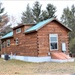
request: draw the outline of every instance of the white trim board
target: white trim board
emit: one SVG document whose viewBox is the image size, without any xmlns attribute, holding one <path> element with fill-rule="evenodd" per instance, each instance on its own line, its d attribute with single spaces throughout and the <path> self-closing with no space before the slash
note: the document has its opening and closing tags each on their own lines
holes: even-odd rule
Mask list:
<svg viewBox="0 0 75 75">
<path fill-rule="evenodd" d="M 57 59 L 51 59 L 51 62 L 61 62 L 59 63 L 68 62 L 74 62 L 74 59 L 72 58 L 70 59 L 61 60 Z"/>
<path fill-rule="evenodd" d="M 9 55 L 10 59 L 14 59 L 19 60 L 30 62 L 50 62 L 51 57 L 50 56 L 44 57 L 36 57 L 24 56 L 19 56 L 11 55 L 13 56 Z M 4 58 L 4 55 L 1 55 L 1 58 Z"/>
<path fill-rule="evenodd" d="M 36 63 L 41 62 L 57 62 L 61 63 L 66 62 L 74 62 L 74 59 L 70 58 L 72 59 L 61 60 L 57 59 L 51 59 L 51 57 L 50 56 L 42 57 L 35 57 L 25 56 L 21 56 L 9 55 L 10 59 L 14 59 L 23 61 L 32 62 L 38 62 Z M 4 55 L 1 55 L 1 58 L 4 58 Z"/>
</svg>

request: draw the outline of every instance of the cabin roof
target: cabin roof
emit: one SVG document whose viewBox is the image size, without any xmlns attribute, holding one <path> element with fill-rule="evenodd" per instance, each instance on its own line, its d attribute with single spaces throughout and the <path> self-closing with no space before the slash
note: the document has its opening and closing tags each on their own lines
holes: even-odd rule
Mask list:
<svg viewBox="0 0 75 75">
<path fill-rule="evenodd" d="M 54 20 L 56 21 L 66 28 L 67 30 L 72 31 L 70 28 L 64 25 L 56 19 L 55 18 L 52 18 L 42 21 L 28 29 L 23 32 L 26 33 L 30 33 L 36 31 L 37 31 L 44 26 L 50 22 Z M 13 37 L 13 32 L 9 32 L 11 33 L 8 33 L 1 38 L 1 39 L 5 39 L 11 37 Z M 28 25 L 29 25 L 29 24 L 28 23 Z"/>
<path fill-rule="evenodd" d="M 13 37 L 13 32 L 10 32 L 8 33 L 1 38 L 1 39 L 10 38 L 8 37 Z"/>
<path fill-rule="evenodd" d="M 20 23 L 22 24 L 18 24 L 18 26 L 13 27 L 13 29 L 17 29 L 17 28 L 30 25 L 31 26 L 37 25 L 34 23 Z"/>
<path fill-rule="evenodd" d="M 54 20 L 55 20 L 60 23 L 60 24 L 66 28 L 70 31 L 72 31 L 70 28 L 64 25 L 56 19 L 55 18 L 51 18 L 40 22 L 34 26 L 33 26 L 30 28 L 24 31 L 24 33 L 30 33 L 36 31 L 37 31 L 44 26 L 50 22 Z"/>
</svg>

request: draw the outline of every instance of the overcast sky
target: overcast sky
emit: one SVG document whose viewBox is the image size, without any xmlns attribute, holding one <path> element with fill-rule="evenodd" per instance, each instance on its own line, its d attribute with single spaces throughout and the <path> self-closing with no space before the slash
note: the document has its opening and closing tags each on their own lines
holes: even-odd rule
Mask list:
<svg viewBox="0 0 75 75">
<path fill-rule="evenodd" d="M 21 14 L 24 10 L 25 11 L 27 5 L 29 2 L 30 7 L 33 7 L 33 4 L 36 0 L 1 0 L 1 3 L 2 1 L 4 8 L 5 6 L 5 11 L 10 15 L 11 15 L 15 16 L 17 21 L 19 22 L 20 20 Z M 41 5 L 42 3 L 42 9 L 46 9 L 45 8 L 48 3 L 54 4 L 52 5 L 56 6 L 57 10 L 56 14 L 58 19 L 60 19 L 60 17 L 63 11 L 63 9 L 67 7 L 67 6 L 70 7 L 71 7 L 73 3 L 75 6 L 75 1 L 73 0 L 37 0 L 38 1 L 39 1 Z"/>
</svg>

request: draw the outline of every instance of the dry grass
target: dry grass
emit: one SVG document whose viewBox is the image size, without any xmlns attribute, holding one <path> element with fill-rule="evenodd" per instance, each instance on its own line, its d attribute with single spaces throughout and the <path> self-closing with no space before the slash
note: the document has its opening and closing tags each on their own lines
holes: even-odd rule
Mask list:
<svg viewBox="0 0 75 75">
<path fill-rule="evenodd" d="M 56 74 L 54 75 L 58 74 L 56 75 L 60 74 L 58 75 L 62 74 L 66 74 L 64 75 L 70 74 L 74 74 L 75 72 L 75 62 L 71 63 L 50 63 L 52 62 L 46 63 L 30 63 L 21 61 L 13 60 L 4 61 L 3 59 L 0 59 L 0 75 L 45 75 Z"/>
</svg>

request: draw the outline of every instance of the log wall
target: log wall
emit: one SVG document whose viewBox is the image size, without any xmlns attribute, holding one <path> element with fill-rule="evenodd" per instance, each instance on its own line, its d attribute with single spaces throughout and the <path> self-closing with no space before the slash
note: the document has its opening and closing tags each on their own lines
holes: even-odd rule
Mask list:
<svg viewBox="0 0 75 75">
<path fill-rule="evenodd" d="M 30 27 L 32 26 L 27 27 L 29 26 L 22 26 L 21 29 L 21 33 L 16 33 L 16 29 L 13 30 L 14 34 L 13 38 L 7 38 L 11 40 L 11 42 L 10 47 L 7 47 L 2 49 L 2 53 L 6 52 L 7 54 L 11 54 L 12 51 L 12 54 L 16 54 L 22 56 L 50 56 L 48 54 L 53 51 L 50 50 L 50 46 L 49 43 L 50 45 L 49 34 L 58 34 L 58 50 L 52 50 L 55 51 L 60 51 L 61 52 L 62 51 L 62 47 L 61 46 L 62 42 L 65 42 L 66 44 L 66 49 L 67 49 L 66 53 L 68 53 L 69 49 L 68 51 L 68 44 L 69 46 L 68 39 L 68 30 L 60 24 L 58 22 L 54 21 L 53 21 L 49 23 L 40 29 L 36 32 L 28 33 L 30 34 L 25 34 L 24 31 L 25 30 Z M 17 46 L 15 40 L 17 38 L 19 39 L 19 43 Z M 7 40 L 6 38 L 5 41 Z"/>
<path fill-rule="evenodd" d="M 28 28 L 28 26 L 24 27 L 23 25 L 21 28 L 21 33 L 16 33 L 16 30 L 17 28 L 13 30 L 14 35 L 13 38 L 9 38 L 2 41 L 6 41 L 5 42 L 9 39 L 10 39 L 11 42 L 10 47 L 8 47 L 2 48 L 2 54 L 7 53 L 7 54 L 11 54 L 11 51 L 13 55 L 14 54 L 22 56 L 37 56 L 38 52 L 37 54 L 37 32 L 32 33 L 28 34 L 25 35 L 24 30 Z M 16 46 L 16 38 L 18 38 L 19 42 L 18 46 L 17 44 Z M 29 25 L 29 27 L 30 27 L 30 26 Z"/>
<path fill-rule="evenodd" d="M 68 44 L 69 46 L 68 41 L 68 30 L 57 22 L 55 21 L 53 21 L 47 24 L 47 25 L 43 27 L 39 30 L 38 31 L 38 35 L 37 33 L 38 37 L 38 48 L 39 52 L 38 50 L 38 56 L 49 56 L 47 55 L 51 52 L 50 48 L 50 44 L 49 46 L 50 43 L 49 40 L 50 42 L 49 38 L 49 34 L 58 34 L 58 50 L 52 50 L 55 51 L 62 51 L 62 47 L 61 46 L 62 42 L 65 42 L 66 44 L 66 51 L 67 49 L 66 53 L 68 53 Z"/>
</svg>

